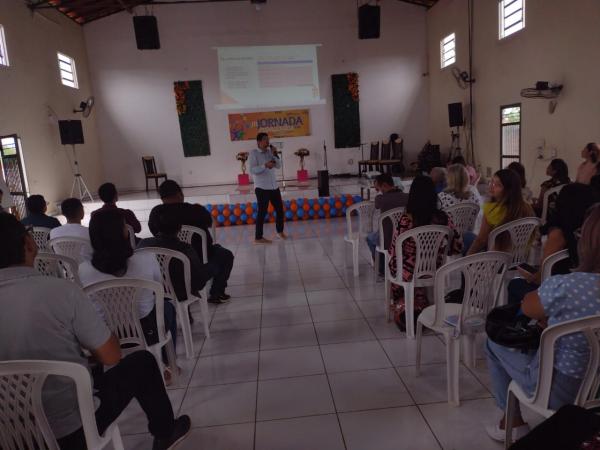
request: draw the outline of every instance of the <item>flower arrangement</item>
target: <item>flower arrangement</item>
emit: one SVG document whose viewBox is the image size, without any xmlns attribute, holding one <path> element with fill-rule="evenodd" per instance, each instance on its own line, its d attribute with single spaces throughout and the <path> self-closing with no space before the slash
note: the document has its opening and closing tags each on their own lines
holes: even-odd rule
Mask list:
<svg viewBox="0 0 600 450">
<path fill-rule="evenodd" d="M 241 169 L 243 174 L 246 174 L 246 163 L 249 157 L 249 152 L 240 152 L 236 155 L 236 159 L 241 162 Z"/>
<path fill-rule="evenodd" d="M 348 89 L 351 95 L 352 98 L 356 103 L 359 99 L 358 74 L 353 72 L 347 74 L 348 85 Z"/>
<path fill-rule="evenodd" d="M 300 158 L 300 166 L 301 170 L 304 170 L 304 158 L 308 156 L 309 156 L 310 153 L 308 149 L 302 148 L 293 153 Z"/>
<path fill-rule="evenodd" d="M 189 84 L 188 80 L 183 82 L 176 82 L 174 90 L 175 90 L 176 102 L 177 111 L 178 115 L 184 115 L 187 111 L 186 97 L 185 93 L 189 88 Z"/>
</svg>

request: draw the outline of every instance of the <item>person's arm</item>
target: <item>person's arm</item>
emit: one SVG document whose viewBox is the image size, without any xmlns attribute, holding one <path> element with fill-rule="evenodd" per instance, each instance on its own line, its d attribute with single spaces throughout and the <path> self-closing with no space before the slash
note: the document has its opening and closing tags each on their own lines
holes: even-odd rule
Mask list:
<svg viewBox="0 0 600 450">
<path fill-rule="evenodd" d="M 250 153 L 249 160 L 250 172 L 255 175 L 257 175 L 263 173 L 267 170 L 266 166 L 260 164 L 257 157 L 257 153 L 253 151 L 253 152 Z"/>
<path fill-rule="evenodd" d="M 212 224 L 212 217 L 208 210 L 201 205 L 195 204 L 191 210 L 193 216 L 191 221 L 196 224 L 201 228 L 208 232 L 208 230 Z"/>
<path fill-rule="evenodd" d="M 546 314 L 542 305 L 542 303 L 537 290 L 525 295 L 524 299 L 521 305 L 521 309 L 524 314 L 531 319 L 542 320 L 546 319 Z"/>
<path fill-rule="evenodd" d="M 121 350 L 118 338 L 111 334 L 110 338 L 103 344 L 99 347 L 95 349 L 89 349 L 94 359 L 102 364 L 107 366 L 111 366 L 116 364 L 120 361 L 121 357 Z"/>
<path fill-rule="evenodd" d="M 374 205 L 375 209 L 381 210 L 383 206 L 383 200 L 384 202 L 383 195 L 384 194 L 379 194 L 375 197 L 374 201 Z"/>
<path fill-rule="evenodd" d="M 482 220 L 481 226 L 479 232 L 476 238 L 473 242 L 467 253 L 467 256 L 477 253 L 487 245 L 487 241 L 490 233 L 492 229 L 487 220 L 485 215 Z M 487 250 L 492 250 L 491 248 Z"/>
<path fill-rule="evenodd" d="M 155 211 L 156 207 L 152 209 L 152 210 L 149 217 L 148 224 L 149 229 L 153 236 L 157 235 L 159 231 L 158 216 Z"/>
<path fill-rule="evenodd" d="M 548 238 L 544 246 L 541 260 L 542 262 L 549 256 L 566 248 L 567 247 L 567 243 L 561 230 L 557 228 L 552 228 L 548 234 Z M 540 285 L 542 274 L 540 269 L 534 275 L 518 267 L 517 269 L 523 278 L 530 283 L 536 284 Z"/>
<path fill-rule="evenodd" d="M 127 209 L 123 211 L 125 211 L 126 221 L 133 229 L 135 233 L 140 233 L 142 229 L 141 225 L 139 221 L 132 210 Z"/>
</svg>

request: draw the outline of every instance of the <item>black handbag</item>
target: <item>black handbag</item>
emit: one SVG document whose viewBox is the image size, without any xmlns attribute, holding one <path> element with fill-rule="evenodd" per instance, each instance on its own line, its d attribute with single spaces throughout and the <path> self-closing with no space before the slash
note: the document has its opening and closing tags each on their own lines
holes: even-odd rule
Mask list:
<svg viewBox="0 0 600 450">
<path fill-rule="evenodd" d="M 531 323 L 531 319 L 523 314 L 519 314 L 520 308 L 520 304 L 510 304 L 497 307 L 491 310 L 488 315 L 486 321 L 486 332 L 490 340 L 502 346 L 518 349 L 525 352 L 539 348 L 540 339 L 543 330 L 539 325 Z"/>
</svg>

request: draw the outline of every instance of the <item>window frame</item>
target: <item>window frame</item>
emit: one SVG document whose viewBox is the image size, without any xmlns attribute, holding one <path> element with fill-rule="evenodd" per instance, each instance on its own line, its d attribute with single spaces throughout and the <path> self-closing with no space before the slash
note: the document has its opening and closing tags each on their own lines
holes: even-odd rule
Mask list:
<svg viewBox="0 0 600 450">
<path fill-rule="evenodd" d="M 451 66 L 456 63 L 457 56 L 456 45 L 456 33 L 452 32 L 445 36 L 440 40 L 440 69 L 443 70 Z M 444 57 L 445 53 L 444 47 L 447 43 L 444 42 L 449 38 L 452 37 L 452 41 L 454 44 L 452 50 L 454 51 L 453 62 L 444 64 L 447 60 L 446 61 Z"/>
<path fill-rule="evenodd" d="M 498 27 L 499 31 L 498 38 L 501 41 L 515 35 L 520 32 L 526 28 L 526 0 L 502 0 L 498 0 Z M 522 18 L 520 22 L 516 22 L 521 24 L 521 28 L 514 31 L 509 34 L 505 34 L 507 28 L 504 27 L 506 17 L 504 14 L 505 9 L 509 6 L 518 1 L 522 2 L 521 3 Z M 516 25 L 516 23 L 508 28 L 509 29 Z M 506 1 L 511 1 L 507 6 Z M 516 13 L 518 11 L 515 11 L 508 16 Z"/>
<path fill-rule="evenodd" d="M 8 52 L 5 32 L 4 27 L 1 23 L 0 26 L 0 67 L 10 67 L 10 60 L 8 56 Z"/>
<path fill-rule="evenodd" d="M 68 55 L 59 51 L 57 53 L 57 59 L 59 74 L 59 78 L 62 85 L 71 88 L 75 89 L 79 89 L 76 65 L 75 59 Z M 63 72 L 69 73 L 66 69 L 61 68 L 61 63 L 64 64 L 69 64 L 71 69 L 72 80 L 73 86 L 69 84 L 65 83 L 65 81 L 72 82 L 63 76 Z M 69 59 L 68 63 L 64 60 Z"/>
<path fill-rule="evenodd" d="M 510 160 L 515 161 L 521 163 L 522 153 L 522 103 L 513 103 L 513 104 L 500 105 L 500 169 L 504 168 L 504 160 Z M 509 126 L 519 124 L 519 140 L 518 157 L 512 156 L 504 156 L 503 139 L 503 128 Z M 502 123 L 503 114 L 503 110 L 510 108 L 514 108 L 519 107 L 519 121 L 506 124 Z"/>
</svg>

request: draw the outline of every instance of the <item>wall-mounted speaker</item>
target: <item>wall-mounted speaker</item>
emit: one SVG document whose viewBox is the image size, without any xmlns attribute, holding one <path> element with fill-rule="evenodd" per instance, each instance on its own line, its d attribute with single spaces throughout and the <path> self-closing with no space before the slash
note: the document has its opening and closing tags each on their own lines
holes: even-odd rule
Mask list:
<svg viewBox="0 0 600 450">
<path fill-rule="evenodd" d="M 137 48 L 141 50 L 150 49 L 160 49 L 160 44 L 157 20 L 155 16 L 134 16 L 133 21 L 136 40 Z"/>
<path fill-rule="evenodd" d="M 450 127 L 454 127 L 463 126 L 464 124 L 462 107 L 462 103 L 448 103 L 449 125 Z"/>
<path fill-rule="evenodd" d="M 84 144 L 84 140 L 81 120 L 59 120 L 59 130 L 61 142 L 62 145 L 67 145 Z"/>
<path fill-rule="evenodd" d="M 366 4 L 358 7 L 359 25 L 359 39 L 376 39 L 380 37 L 380 6 L 376 5 L 370 5 Z"/>
</svg>

